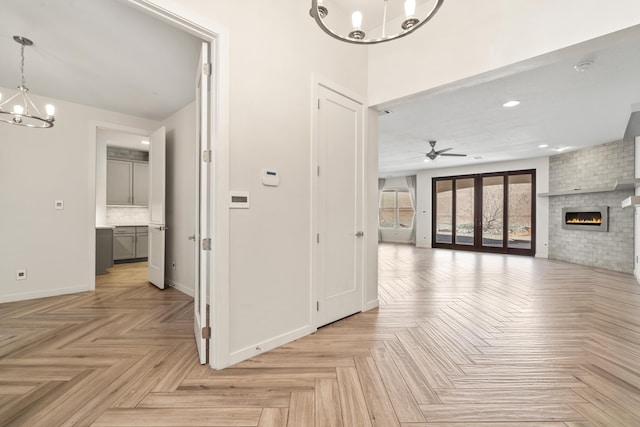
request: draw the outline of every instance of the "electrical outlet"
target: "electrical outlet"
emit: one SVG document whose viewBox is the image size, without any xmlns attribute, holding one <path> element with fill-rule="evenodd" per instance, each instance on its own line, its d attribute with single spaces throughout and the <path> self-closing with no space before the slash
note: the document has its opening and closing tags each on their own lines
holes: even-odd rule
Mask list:
<svg viewBox="0 0 640 427">
<path fill-rule="evenodd" d="M 64 201 L 62 200 L 55 200 L 54 203 L 55 209 L 58 210 L 63 210 L 64 208 Z"/>
<path fill-rule="evenodd" d="M 20 269 L 16 270 L 16 280 L 26 280 L 27 276 L 26 269 Z"/>
</svg>

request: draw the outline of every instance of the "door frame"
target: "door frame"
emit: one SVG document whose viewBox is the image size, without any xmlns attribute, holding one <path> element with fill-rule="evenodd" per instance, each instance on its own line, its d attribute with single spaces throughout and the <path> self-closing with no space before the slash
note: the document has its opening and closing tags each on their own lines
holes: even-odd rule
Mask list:
<svg viewBox="0 0 640 427">
<path fill-rule="evenodd" d="M 319 116 L 318 112 L 319 92 L 320 86 L 330 90 L 361 104 L 362 108 L 362 130 L 363 146 L 360 154 L 362 167 L 361 176 L 361 199 L 362 208 L 361 217 L 362 227 L 365 232 L 361 244 L 362 257 L 361 270 L 359 276 L 362 281 L 361 285 L 360 310 L 365 311 L 377 305 L 377 300 L 372 304 L 367 302 L 367 290 L 366 285 L 368 277 L 367 272 L 367 256 L 369 241 L 371 237 L 367 219 L 367 181 L 368 173 L 367 144 L 368 126 L 367 103 L 366 98 L 316 73 L 312 73 L 311 149 L 310 153 L 311 159 L 311 194 L 310 203 L 311 225 L 309 237 L 310 243 L 310 282 L 311 288 L 309 304 L 309 323 L 312 330 L 317 330 L 319 319 L 316 303 L 319 296 L 320 273 L 319 268 L 319 251 L 316 237 L 319 231 L 319 223 L 320 219 L 318 214 L 319 200 L 319 181 L 318 174 L 319 160 L 318 156 L 319 142 Z"/>
<path fill-rule="evenodd" d="M 480 252 L 510 254 L 514 255 L 535 256 L 536 250 L 536 235 L 537 231 L 536 220 L 536 169 L 525 169 L 460 175 L 433 177 L 431 184 L 431 203 L 432 217 L 431 226 L 431 248 L 439 248 Z M 508 247 L 507 217 L 508 213 L 508 177 L 518 175 L 531 175 L 531 228 L 532 232 L 531 241 L 531 248 L 527 249 Z M 503 233 L 503 247 L 482 246 L 482 223 L 481 219 L 483 206 L 482 189 L 482 178 L 487 177 L 495 177 L 500 176 L 504 178 L 503 199 L 504 224 Z M 460 179 L 474 179 L 474 241 L 472 245 L 455 244 L 456 214 L 456 189 L 455 182 Z M 437 193 L 436 188 L 437 182 L 451 180 L 453 184 L 452 189 L 452 243 L 437 243 Z"/>
<path fill-rule="evenodd" d="M 214 223 L 212 224 L 213 246 L 209 258 L 210 267 L 213 272 L 209 279 L 209 302 L 211 309 L 212 337 L 209 341 L 210 366 L 215 369 L 221 369 L 230 365 L 229 300 L 229 212 L 228 208 L 229 192 L 229 83 L 230 79 L 229 62 L 229 32 L 224 26 L 212 21 L 202 14 L 187 6 L 181 5 L 171 0 L 127 0 L 128 5 L 210 43 L 213 66 L 212 92 L 215 96 L 214 102 L 210 102 L 210 146 L 215 148 L 215 187 L 211 188 L 211 198 L 215 200 Z M 124 126 L 93 122 L 89 125 L 88 208 L 88 253 L 91 261 L 87 267 L 86 273 L 88 290 L 95 290 L 95 234 L 96 212 L 96 128 L 102 126 L 129 129 Z M 153 129 L 143 131 L 149 134 Z"/>
</svg>

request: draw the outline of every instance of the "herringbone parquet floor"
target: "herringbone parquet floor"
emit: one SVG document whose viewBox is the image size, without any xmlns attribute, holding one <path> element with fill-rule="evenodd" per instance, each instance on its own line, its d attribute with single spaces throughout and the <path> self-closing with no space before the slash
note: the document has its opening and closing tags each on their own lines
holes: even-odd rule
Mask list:
<svg viewBox="0 0 640 427">
<path fill-rule="evenodd" d="M 96 292 L 0 305 L 0 426 L 8 426 L 326 426 L 402 426 L 406 427 L 481 426 L 640 426 L 640 285 L 629 275 L 552 261 L 522 257 L 417 249 L 408 245 L 380 245 L 380 308 L 331 324 L 312 335 L 220 372 L 197 364 L 192 333 L 192 299 L 172 289 L 161 291 L 146 283 L 144 265 L 121 265 L 99 279 Z"/>
</svg>

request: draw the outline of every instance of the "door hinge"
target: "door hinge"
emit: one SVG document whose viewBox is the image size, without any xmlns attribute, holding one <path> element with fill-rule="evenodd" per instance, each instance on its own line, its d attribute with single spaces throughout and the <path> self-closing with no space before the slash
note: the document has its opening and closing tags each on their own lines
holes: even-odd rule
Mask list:
<svg viewBox="0 0 640 427">
<path fill-rule="evenodd" d="M 203 327 L 202 330 L 202 338 L 205 339 L 210 339 L 211 337 L 211 327 Z"/>
<path fill-rule="evenodd" d="M 320 166 L 317 166 L 317 176 L 320 176 Z"/>
<path fill-rule="evenodd" d="M 317 242 L 318 244 L 320 240 L 319 237 L 319 233 L 317 233 Z"/>
<path fill-rule="evenodd" d="M 205 162 L 211 162 L 212 158 L 212 151 L 210 150 L 206 150 L 202 152 L 202 161 Z"/>
<path fill-rule="evenodd" d="M 207 251 L 211 250 L 212 240 L 211 238 L 205 238 L 203 239 L 202 240 L 202 249 Z"/>
<path fill-rule="evenodd" d="M 204 63 L 203 66 L 203 74 L 207 76 L 210 76 L 212 73 L 212 63 Z"/>
<path fill-rule="evenodd" d="M 316 310 L 319 311 L 319 301 L 317 301 L 316 304 Z"/>
</svg>

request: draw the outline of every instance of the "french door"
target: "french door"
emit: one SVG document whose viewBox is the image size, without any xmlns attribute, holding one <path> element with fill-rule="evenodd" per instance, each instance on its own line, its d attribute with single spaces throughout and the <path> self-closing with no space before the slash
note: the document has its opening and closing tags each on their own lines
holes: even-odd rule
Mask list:
<svg viewBox="0 0 640 427">
<path fill-rule="evenodd" d="M 433 198 L 432 247 L 517 254 L 534 256 L 535 252 L 535 170 L 525 170 L 447 177 L 433 178 Z"/>
</svg>

